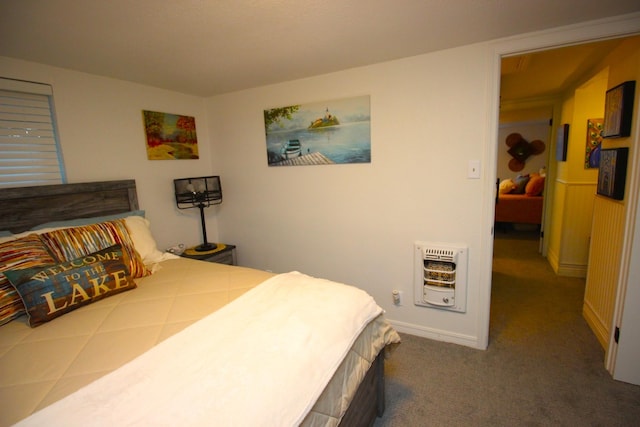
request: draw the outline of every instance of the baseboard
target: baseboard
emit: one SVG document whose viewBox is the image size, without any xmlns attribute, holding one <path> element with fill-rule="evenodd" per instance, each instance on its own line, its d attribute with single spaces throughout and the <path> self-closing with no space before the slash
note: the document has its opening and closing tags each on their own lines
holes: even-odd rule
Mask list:
<svg viewBox="0 0 640 427">
<path fill-rule="evenodd" d="M 588 302 L 586 300 L 583 304 L 583 316 L 596 337 L 602 346 L 605 351 L 607 351 L 609 342 L 609 332 L 604 324 Z"/>
<path fill-rule="evenodd" d="M 577 264 L 561 263 L 559 259 L 558 254 L 554 251 L 549 248 L 547 255 L 547 259 L 553 270 L 558 276 L 582 278 L 586 278 L 587 274 L 587 265 Z"/>
<path fill-rule="evenodd" d="M 558 274 L 559 268 L 559 257 L 556 251 L 550 248 L 549 247 L 547 254 L 547 260 L 555 273 Z"/>
<path fill-rule="evenodd" d="M 587 274 L 587 265 L 564 264 L 560 264 L 558 269 L 556 272 L 557 275 L 565 277 L 586 278 Z"/>
<path fill-rule="evenodd" d="M 474 336 L 466 335 L 438 329 L 425 327 L 423 326 L 387 319 L 390 324 L 399 332 L 421 337 L 435 340 L 457 344 L 481 350 L 486 350 L 485 346 L 480 345 L 478 338 Z"/>
</svg>

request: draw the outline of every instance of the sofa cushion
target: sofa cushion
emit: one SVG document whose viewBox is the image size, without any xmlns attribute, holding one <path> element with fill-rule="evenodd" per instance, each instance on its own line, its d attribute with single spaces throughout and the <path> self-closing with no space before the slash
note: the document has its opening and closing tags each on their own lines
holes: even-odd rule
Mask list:
<svg viewBox="0 0 640 427">
<path fill-rule="evenodd" d="M 544 189 L 545 177 L 537 174 L 531 177 L 525 188 L 525 194 L 528 196 L 540 196 Z"/>
</svg>

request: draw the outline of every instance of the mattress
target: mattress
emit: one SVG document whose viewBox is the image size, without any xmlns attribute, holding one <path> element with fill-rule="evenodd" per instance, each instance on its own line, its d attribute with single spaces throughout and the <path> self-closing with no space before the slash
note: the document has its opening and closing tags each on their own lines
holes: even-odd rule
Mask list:
<svg viewBox="0 0 640 427">
<path fill-rule="evenodd" d="M 36 328 L 30 328 L 23 317 L 0 327 L 0 425 L 10 425 L 91 383 L 144 353 L 159 343 L 228 303 L 272 276 L 271 272 L 204 262 L 182 258 L 163 261 L 153 275 L 136 280 L 139 287 L 81 308 Z M 369 324 L 355 342 L 318 401 L 305 420 L 303 425 L 337 425 L 359 383 L 378 353 L 387 343 L 398 340 L 396 332 L 380 317 Z"/>
</svg>

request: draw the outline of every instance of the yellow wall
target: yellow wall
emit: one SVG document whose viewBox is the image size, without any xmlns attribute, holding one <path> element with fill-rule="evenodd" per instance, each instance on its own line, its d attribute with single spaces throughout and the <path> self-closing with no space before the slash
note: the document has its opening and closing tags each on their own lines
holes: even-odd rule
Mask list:
<svg viewBox="0 0 640 427">
<path fill-rule="evenodd" d="M 585 318 L 603 346 L 607 351 L 610 340 L 614 314 L 615 302 L 617 296 L 625 241 L 626 219 L 630 204 L 637 203 L 637 191 L 630 191 L 631 178 L 638 174 L 633 169 L 636 147 L 632 142 L 637 139 L 637 122 L 632 127 L 631 137 L 605 139 L 602 144 L 603 148 L 630 147 L 627 175 L 627 182 L 624 200 L 620 201 L 600 196 L 595 196 L 594 224 L 583 311 Z M 606 60 L 610 67 L 608 75 L 607 88 L 612 88 L 626 81 L 640 79 L 640 37 L 634 37 L 623 42 Z M 638 120 L 638 87 L 636 87 L 633 121 Z M 626 286 L 637 287 L 637 283 L 630 283 Z"/>
<path fill-rule="evenodd" d="M 566 123 L 570 124 L 567 158 L 567 162 L 558 162 L 556 167 L 555 190 L 549 223 L 545 225 L 549 233 L 548 259 L 556 273 L 569 276 L 586 277 L 590 255 L 589 250 L 592 237 L 591 233 L 598 172 L 596 168 L 585 168 L 585 154 L 587 135 L 587 119 L 603 118 L 606 90 L 632 77 L 638 68 L 637 53 L 640 48 L 640 37 L 631 37 L 622 42 L 585 80 L 581 85 L 565 95 L 562 104 L 560 125 Z M 615 140 L 604 140 L 602 148 L 626 146 L 623 138 Z"/>
<path fill-rule="evenodd" d="M 556 189 L 552 207 L 551 222 L 547 227 L 551 234 L 548 255 L 550 263 L 556 272 L 561 275 L 580 277 L 586 276 L 593 209 L 593 198 L 597 181 L 597 168 L 584 168 L 587 131 L 587 120 L 602 118 L 604 111 L 604 98 L 608 82 L 608 69 L 604 67 L 565 98 L 562 105 L 561 122 L 555 128 L 565 123 L 570 124 L 567 154 L 567 161 L 558 163 L 555 183 Z"/>
<path fill-rule="evenodd" d="M 585 168 L 584 164 L 585 160 L 585 152 L 587 136 L 587 119 L 601 119 L 604 115 L 605 94 L 607 89 L 609 69 L 606 67 L 600 71 L 574 92 L 575 102 L 573 108 L 572 123 L 569 140 L 567 159 L 568 172 L 566 179 L 571 182 L 588 182 L 593 183 L 597 182 L 597 168 Z"/>
<path fill-rule="evenodd" d="M 572 132 L 571 125 L 573 121 L 573 114 L 575 102 L 575 99 L 572 92 L 570 97 L 563 99 L 561 107 L 560 118 L 560 122 L 558 125 L 566 124 L 570 124 L 569 136 L 571 137 Z M 568 180 L 569 170 L 567 161 L 557 163 L 557 180 L 564 181 Z M 567 159 L 570 160 L 569 155 L 569 151 L 567 147 Z M 569 143 L 572 142 L 569 140 L 568 146 L 572 146 Z M 557 129 L 557 126 L 554 126 L 554 129 Z"/>
</svg>

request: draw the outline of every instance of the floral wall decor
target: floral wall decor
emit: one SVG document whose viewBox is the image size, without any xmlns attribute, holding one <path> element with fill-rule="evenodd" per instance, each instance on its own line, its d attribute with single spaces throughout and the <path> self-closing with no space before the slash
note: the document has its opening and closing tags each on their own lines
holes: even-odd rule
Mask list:
<svg viewBox="0 0 640 427">
<path fill-rule="evenodd" d="M 546 148 L 546 146 L 544 142 L 540 140 L 536 140 L 529 142 L 525 139 L 524 139 L 520 133 L 511 133 L 506 137 L 505 142 L 508 148 L 507 152 L 513 157 L 509 162 L 509 169 L 515 172 L 521 171 L 524 167 L 527 159 L 532 155 L 537 155 L 543 153 Z"/>
</svg>

